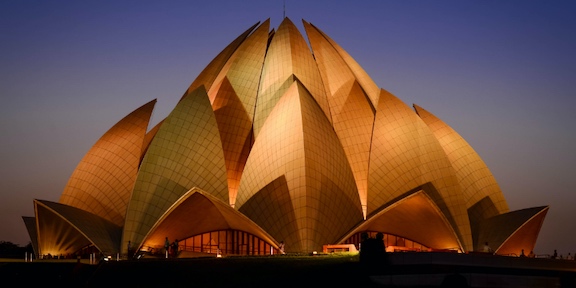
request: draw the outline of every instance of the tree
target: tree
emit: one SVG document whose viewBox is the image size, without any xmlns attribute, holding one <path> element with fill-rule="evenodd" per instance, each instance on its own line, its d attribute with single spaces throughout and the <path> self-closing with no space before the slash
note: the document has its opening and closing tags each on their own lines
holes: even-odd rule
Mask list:
<svg viewBox="0 0 576 288">
<path fill-rule="evenodd" d="M 32 252 L 32 248 L 30 242 L 27 246 L 23 247 L 8 241 L 0 241 L 0 258 L 20 258 L 24 257 L 25 253 L 28 252 Z"/>
</svg>

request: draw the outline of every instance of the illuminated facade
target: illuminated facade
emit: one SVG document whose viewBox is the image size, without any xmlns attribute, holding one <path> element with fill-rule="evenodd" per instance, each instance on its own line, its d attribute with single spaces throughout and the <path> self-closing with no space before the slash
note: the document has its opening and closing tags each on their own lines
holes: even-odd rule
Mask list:
<svg viewBox="0 0 576 288">
<path fill-rule="evenodd" d="M 104 253 L 126 255 L 128 241 L 139 251 L 161 251 L 166 237 L 171 240 L 178 239 L 182 257 L 196 253 L 216 253 L 242 255 L 278 253 L 280 242 L 286 243 L 286 252 L 308 253 L 321 250 L 324 244 L 358 243 L 360 232 L 385 233 L 387 246 L 403 250 L 439 250 L 476 251 L 487 241 L 500 254 L 516 254 L 533 249 L 548 206 L 510 211 L 498 184 L 482 160 L 459 134 L 435 116 L 419 106 L 409 107 L 394 95 L 378 87 L 352 57 L 330 38 L 310 23 L 303 21 L 310 46 L 292 22 L 286 17 L 277 30 L 271 29 L 269 20 L 254 25 L 227 46 L 196 78 L 171 113 L 157 125 L 149 130 L 149 122 L 156 100 L 145 104 L 121 120 L 103 135 L 87 153 L 71 176 L 58 203 L 34 199 L 35 217 L 23 217 L 37 254 L 66 255 L 90 249 Z"/>
</svg>

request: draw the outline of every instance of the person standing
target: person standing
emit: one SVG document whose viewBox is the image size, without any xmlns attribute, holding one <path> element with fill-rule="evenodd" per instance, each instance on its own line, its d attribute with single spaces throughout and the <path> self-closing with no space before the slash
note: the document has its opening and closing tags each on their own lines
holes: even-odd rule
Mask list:
<svg viewBox="0 0 576 288">
<path fill-rule="evenodd" d="M 179 246 L 178 238 L 177 240 L 176 238 L 172 244 L 172 253 L 174 258 L 177 258 L 178 254 Z"/>
<path fill-rule="evenodd" d="M 131 241 L 128 241 L 127 248 L 127 250 L 128 260 L 132 259 L 133 256 L 132 249 Z"/>
<path fill-rule="evenodd" d="M 168 258 L 170 245 L 170 240 L 169 242 L 168 237 L 166 237 L 165 240 L 164 246 L 166 258 Z"/>
<path fill-rule="evenodd" d="M 488 242 L 485 242 L 485 244 L 483 248 L 483 252 L 488 253 L 492 253 L 492 249 L 491 248 L 488 244 Z"/>
</svg>

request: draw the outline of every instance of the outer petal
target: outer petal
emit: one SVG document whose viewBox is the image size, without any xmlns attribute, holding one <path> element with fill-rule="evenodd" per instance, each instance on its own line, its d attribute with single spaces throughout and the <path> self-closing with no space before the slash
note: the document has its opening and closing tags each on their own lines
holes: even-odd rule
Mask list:
<svg viewBox="0 0 576 288">
<path fill-rule="evenodd" d="M 285 18 L 274 35 L 269 46 L 263 68 L 258 97 L 254 122 L 254 130 L 257 137 L 268 116 L 281 97 L 292 84 L 294 82 L 294 78 L 299 79 L 319 105 L 324 114 L 330 119 L 330 112 L 321 78 L 315 62 L 306 42 L 294 24 L 287 18 Z"/>
<path fill-rule="evenodd" d="M 233 41 L 212 60 L 197 77 L 190 86 L 182 98 L 183 98 L 188 94 L 200 87 L 204 86 L 207 91 L 211 88 L 219 72 L 228 60 L 229 58 L 239 46 L 254 29 L 254 28 L 258 26 L 259 22 L 252 26 L 244 32 Z"/>
<path fill-rule="evenodd" d="M 543 206 L 507 212 L 487 219 L 481 222 L 479 239 L 476 245 L 477 250 L 481 249 L 482 245 L 486 242 L 493 248 L 496 254 L 508 255 L 512 254 L 517 256 L 521 254 L 521 250 L 524 249 L 526 255 L 534 249 L 539 232 L 549 208 L 548 206 Z"/>
<path fill-rule="evenodd" d="M 508 212 L 509 209 L 505 199 L 495 179 L 486 165 L 480 157 L 474 150 L 458 133 L 445 123 L 435 116 L 421 107 L 414 105 L 415 110 L 422 119 L 430 128 L 442 146 L 456 172 L 456 175 L 461 186 L 466 200 L 466 206 L 468 209 L 488 195 L 497 209 L 498 214 Z M 490 214 L 482 213 L 481 217 L 486 218 L 494 216 L 494 214 Z"/>
<path fill-rule="evenodd" d="M 430 183 L 431 187 L 426 191 L 446 216 L 457 233 L 465 251 L 472 250 L 472 241 L 470 225 L 463 197 L 453 168 L 439 143 L 425 123 L 406 105 L 397 98 L 383 89 L 378 107 L 374 131 L 370 168 L 368 202 L 368 212 L 371 213 L 380 207 L 398 199 L 408 192 L 422 185 Z"/>
<path fill-rule="evenodd" d="M 120 226 L 124 224 L 124 218 L 131 191 L 135 182 L 141 155 L 144 145 L 144 140 L 152 111 L 157 100 L 153 100 L 137 109 L 128 115 L 111 128 L 97 141 L 80 162 L 70 178 L 60 199 L 60 203 L 78 208 L 100 216 Z"/>
<path fill-rule="evenodd" d="M 262 227 L 278 240 L 285 241 L 288 251 L 299 252 L 308 252 L 321 249 L 323 244 L 332 243 L 362 219 L 361 209 L 354 180 L 343 150 L 328 121 L 316 103 L 303 87 L 297 81 L 289 89 L 270 114 L 257 139 L 247 163 L 240 187 L 236 204 L 240 211 Z"/>
<path fill-rule="evenodd" d="M 34 200 L 37 223 L 37 233 L 39 246 L 37 252 L 40 254 L 51 254 L 55 256 L 61 254 L 65 255 L 74 253 L 90 244 L 94 245 L 98 250 L 109 255 L 115 254 L 119 252 L 119 241 L 121 233 L 121 227 L 117 226 L 103 218 L 77 208 L 49 201 Z"/>
<path fill-rule="evenodd" d="M 226 172 L 220 137 L 216 120 L 204 88 L 200 87 L 183 98 L 162 124 L 150 146 L 143 160 L 128 208 L 124 230 L 123 243 L 130 241 L 136 246 L 140 245 L 143 238 L 172 204 L 193 187 L 197 187 L 224 201 L 228 201 L 228 193 L 226 179 Z"/>
<path fill-rule="evenodd" d="M 461 249 L 461 244 L 456 233 L 445 216 L 430 197 L 423 190 L 419 190 L 414 193 L 402 198 L 379 211 L 378 213 L 357 227 L 340 240 L 343 241 L 355 234 L 362 231 L 384 231 L 387 233 L 400 236 L 417 242 L 434 249 L 438 249 L 457 250 Z"/>
<path fill-rule="evenodd" d="M 364 216 L 366 218 L 367 210 L 368 168 L 374 120 L 374 111 L 368 97 L 345 61 L 327 38 L 313 26 L 304 21 L 304 23 L 324 85 L 327 92 L 334 129 L 338 136 L 343 147 L 355 177 Z"/>
<path fill-rule="evenodd" d="M 319 32 L 323 35 L 325 39 L 331 43 L 334 48 L 340 55 L 354 74 L 356 78 L 360 84 L 362 88 L 368 96 L 370 100 L 373 107 L 376 107 L 379 101 L 380 89 L 358 63 L 343 49 L 334 41 L 319 29 L 314 26 L 315 25 L 310 24 Z"/>
<path fill-rule="evenodd" d="M 253 141 L 253 120 L 258 88 L 268 40 L 269 19 L 259 27 L 242 43 L 224 66 L 208 93 L 215 113 L 222 141 L 227 170 L 228 184 L 230 195 L 230 203 L 233 207 L 241 175 Z"/>
<path fill-rule="evenodd" d="M 180 198 L 165 214 L 153 229 L 143 244 L 144 247 L 163 247 L 165 237 L 172 239 L 185 239 L 192 236 L 219 230 L 235 230 L 244 231 L 256 236 L 269 243 L 276 248 L 278 248 L 275 242 L 268 234 L 249 219 L 236 210 L 229 206 L 229 204 L 197 188 L 193 188 Z"/>
</svg>

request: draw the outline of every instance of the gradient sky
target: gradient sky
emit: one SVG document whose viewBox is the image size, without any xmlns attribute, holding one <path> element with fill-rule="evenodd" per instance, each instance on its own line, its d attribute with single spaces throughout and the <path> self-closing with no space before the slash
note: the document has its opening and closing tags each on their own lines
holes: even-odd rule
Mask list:
<svg viewBox="0 0 576 288">
<path fill-rule="evenodd" d="M 402 1 L 373 1 L 285 0 L 285 13 L 305 35 L 301 20 L 306 20 L 319 27 L 355 58 L 377 84 L 410 105 L 417 104 L 439 117 L 461 134 L 481 156 L 498 181 L 511 210 L 548 205 L 550 209 L 536 245 L 535 254 L 551 254 L 555 248 L 561 254 L 576 253 L 576 113 L 576 1 L 562 0 Z M 253 24 L 270 18 L 272 27 L 277 28 L 284 15 L 284 0 L 170 1 L 59 1 L 1 0 L 0 5 L 0 98 L 0 240 L 25 245 L 30 241 L 21 216 L 34 216 L 33 199 L 58 201 L 70 175 L 84 155 L 102 134 L 127 114 L 152 99 L 158 99 L 152 121 L 154 125 L 168 114 L 197 75 L 227 44 Z"/>
</svg>

